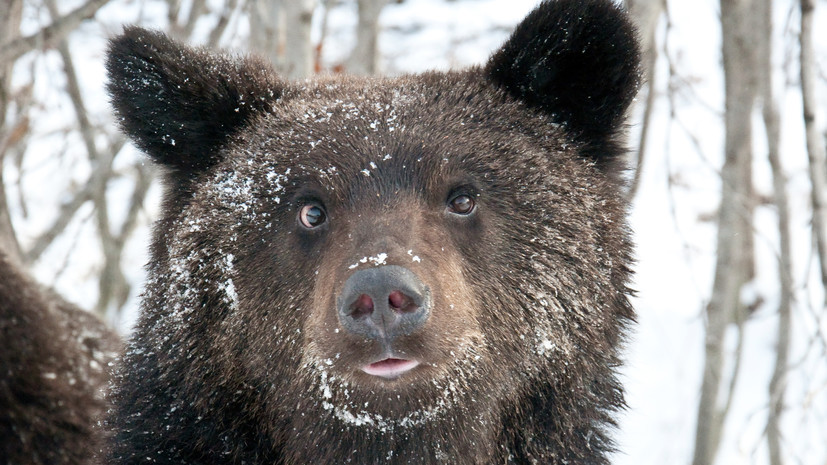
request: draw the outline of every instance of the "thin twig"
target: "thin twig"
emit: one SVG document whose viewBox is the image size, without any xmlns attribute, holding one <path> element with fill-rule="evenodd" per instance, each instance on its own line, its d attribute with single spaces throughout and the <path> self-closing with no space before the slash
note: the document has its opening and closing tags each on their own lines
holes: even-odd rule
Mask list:
<svg viewBox="0 0 827 465">
<path fill-rule="evenodd" d="M 67 80 L 67 91 L 73 104 L 82 138 L 84 142 L 93 171 L 91 187 L 91 193 L 99 236 L 104 254 L 104 268 L 100 275 L 99 284 L 99 298 L 96 309 L 99 314 L 103 314 L 113 294 L 118 292 L 127 285 L 126 280 L 120 267 L 121 250 L 116 242 L 111 230 L 106 192 L 114 158 L 114 153 L 108 152 L 99 152 L 95 143 L 95 131 L 88 118 L 68 43 L 64 40 L 59 43 L 57 48 L 64 63 L 64 69 Z M 54 0 L 48 0 L 46 4 L 54 18 L 59 14 Z"/>
<path fill-rule="evenodd" d="M 142 210 L 145 199 L 152 182 L 153 178 L 148 165 L 138 164 L 134 166 L 136 173 L 136 180 L 126 217 L 119 233 L 115 238 L 121 249 L 134 231 L 137 225 L 138 214 Z"/>
<path fill-rule="evenodd" d="M 64 203 L 61 207 L 56 220 L 52 224 L 46 231 L 38 236 L 34 243 L 24 254 L 24 261 L 27 263 L 32 263 L 38 260 L 42 254 L 66 228 L 71 221 L 75 216 L 81 206 L 92 198 L 93 187 L 96 181 L 90 178 L 89 182 L 81 191 L 77 192 L 69 202 Z"/>
<path fill-rule="evenodd" d="M 31 35 L 13 40 L 8 43 L 0 45 L 0 63 L 10 62 L 31 51 L 40 48 L 52 48 L 61 41 L 83 21 L 93 17 L 99 9 L 110 0 L 91 0 L 71 12 L 54 20 L 52 24 Z"/>
</svg>

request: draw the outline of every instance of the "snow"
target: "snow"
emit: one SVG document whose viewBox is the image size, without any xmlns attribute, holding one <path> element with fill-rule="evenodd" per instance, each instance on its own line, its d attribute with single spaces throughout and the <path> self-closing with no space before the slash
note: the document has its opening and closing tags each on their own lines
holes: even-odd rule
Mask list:
<svg viewBox="0 0 827 465">
<path fill-rule="evenodd" d="M 227 278 L 224 282 L 219 284 L 219 290 L 223 291 L 226 297 L 226 301 L 232 310 L 238 310 L 239 300 L 232 277 L 235 273 L 234 268 L 234 258 L 233 254 L 227 254 L 225 257 L 225 265 L 221 275 Z"/>
<path fill-rule="evenodd" d="M 639 322 L 627 344 L 627 365 L 621 370 L 630 409 L 623 415 L 617 437 L 620 450 L 613 463 L 643 465 L 690 463 L 703 357 L 704 309 L 709 297 L 714 266 L 715 223 L 705 219 L 714 216 L 718 203 L 723 132 L 723 78 L 720 71 L 718 7 L 714 0 L 669 3 L 671 23 L 660 25 L 659 37 L 667 36 L 673 63 L 658 62 L 657 99 L 640 190 L 630 216 L 637 243 L 636 307 Z M 780 70 L 775 77 L 782 114 L 782 142 L 792 204 L 796 293 L 794 332 L 784 422 L 784 451 L 791 463 L 822 465 L 827 458 L 827 347 L 827 320 L 810 236 L 807 164 L 795 65 L 796 1 L 776 1 L 776 64 Z M 65 79 L 56 50 L 24 57 L 13 70 L 13 93 L 29 89 L 38 103 L 28 115 L 35 126 L 23 164 L 19 168 L 7 158 L 4 174 L 7 186 L 21 185 L 26 197 L 9 188 L 9 200 L 15 227 L 25 249 L 52 223 L 63 203 L 84 186 L 91 170 L 78 135 L 63 137 L 75 114 L 64 92 Z M 507 36 L 511 28 L 534 6 L 535 0 L 408 0 L 387 5 L 380 19 L 384 29 L 380 41 L 384 70 L 390 74 L 462 67 L 482 63 Z M 767 388 L 774 358 L 777 293 L 775 211 L 760 205 L 756 214 L 758 275 L 745 292 L 765 300 L 744 327 L 742 361 L 732 409 L 718 459 L 719 464 L 768 464 L 763 428 L 767 414 Z M 167 28 L 165 0 L 114 0 L 69 37 L 92 125 L 115 126 L 102 83 L 105 40 L 127 23 Z M 69 225 L 63 239 L 45 251 L 33 269 L 40 280 L 53 285 L 67 298 L 91 309 L 98 293 L 94 276 L 104 260 L 94 240 L 96 225 L 88 203 Z M 135 319 L 152 219 L 157 218 L 161 188 L 155 184 L 145 203 L 138 230 L 124 250 L 127 278 L 133 284 L 128 303 L 129 310 L 116 324 L 126 332 Z M 341 2 L 331 12 L 323 59 L 327 66 L 343 62 L 354 42 L 352 31 L 356 21 L 353 2 Z M 115 158 L 114 170 L 121 175 L 110 188 L 110 222 L 121 225 L 134 175 L 126 169 L 142 156 L 129 143 Z M 224 172 L 218 193 L 244 213 L 254 199 L 249 185 Z M 339 419 L 357 426 L 389 427 L 388 420 L 359 408 L 341 409 L 330 404 Z M 760 193 L 771 193 L 769 166 L 761 157 L 764 136 L 757 131 L 755 181 Z M 229 304 L 236 306 L 239 298 L 232 278 L 235 256 L 222 252 L 226 279 L 216 284 L 225 292 Z M 26 4 L 22 29 L 29 34 L 50 21 L 46 9 Z M 222 45 L 241 47 L 247 28 L 244 18 L 234 14 Z M 274 170 L 267 175 L 275 203 L 290 174 Z M 537 354 L 551 355 L 559 348 L 540 331 L 533 336 Z M 181 282 L 191 280 L 188 270 L 201 256 L 178 256 Z M 816 34 L 815 40 L 822 67 L 827 57 L 827 35 Z M 824 4 L 818 3 L 815 31 L 827 28 Z M 334 381 L 319 373 L 323 398 L 330 398 Z M 387 256 L 379 252 L 352 264 L 384 264 Z M 433 406 L 434 412 L 422 411 L 399 423 L 422 421 L 441 407 Z M 823 130 L 823 109 L 827 107 L 821 79 L 819 121 Z M 639 111 L 634 114 L 631 141 L 637 140 Z M 729 332 L 726 341 L 729 351 L 735 346 L 735 333 Z M 682 79 L 666 82 L 671 66 Z M 313 113 L 306 118 L 326 120 L 331 114 Z M 175 308 L 174 316 L 182 319 L 190 309 Z M 81 2 L 60 2 L 64 12 Z M 176 288 L 182 302 L 187 302 L 186 291 Z M 383 123 L 394 129 L 394 113 Z M 676 90 L 673 101 L 666 98 L 669 88 Z M 219 2 L 208 2 L 214 11 L 220 11 Z M 188 225 L 191 233 L 201 226 L 195 222 Z M 202 21 L 195 34 L 210 26 Z M 98 139 L 99 146 L 113 142 Z M 421 259 L 409 251 L 413 262 Z"/>
<path fill-rule="evenodd" d="M 321 405 L 323 409 L 332 412 L 335 418 L 349 426 L 373 429 L 384 433 L 404 434 L 404 430 L 432 422 L 445 415 L 456 414 L 457 409 L 462 409 L 462 395 L 465 390 L 461 387 L 462 376 L 444 378 L 441 383 L 433 382 L 442 394 L 416 409 L 410 411 L 402 418 L 388 418 L 371 410 L 370 402 L 358 403 L 351 398 L 349 384 L 344 380 L 337 378 L 329 373 L 328 369 L 333 363 L 330 359 L 310 361 L 303 366 L 315 380 L 321 393 Z M 457 370 L 473 370 L 476 362 L 480 359 L 469 342 L 464 342 L 465 347 L 460 350 L 466 357 L 458 360 Z"/>
<path fill-rule="evenodd" d="M 663 96 L 658 100 L 641 188 L 631 218 L 638 245 L 636 287 L 640 290 L 635 302 L 640 321 L 629 347 L 628 362 L 624 375 L 630 409 L 620 427 L 623 453 L 617 463 L 690 463 L 703 360 L 704 309 L 709 297 L 714 267 L 715 223 L 703 220 L 716 212 L 720 182 L 717 172 L 722 161 L 723 131 L 722 119 L 723 83 L 718 67 L 720 35 L 717 27 L 704 28 L 704 34 L 697 34 L 698 24 L 715 24 L 718 11 L 714 2 L 670 2 L 672 21 L 670 48 L 677 58 L 677 73 L 692 77 L 692 91 L 682 90 L 676 111 L 681 124 L 669 124 L 669 104 Z M 743 329 L 743 360 L 717 464 L 767 464 L 764 429 L 767 413 L 769 381 L 773 368 L 778 284 L 775 263 L 777 259 L 776 215 L 772 207 L 762 206 L 756 211 L 758 277 L 741 292 L 752 300 L 762 296 L 765 300 Z M 801 136 L 800 97 L 795 92 L 794 83 L 776 75 L 776 83 L 785 82 L 782 92 L 784 161 L 788 174 L 793 213 L 795 281 L 800 293 L 794 312 L 797 327 L 794 331 L 791 363 L 819 367 L 824 364 L 824 351 L 805 347 L 816 327 L 803 328 L 810 306 L 820 313 L 819 304 L 824 294 L 808 265 L 812 252 L 809 236 L 807 162 Z M 822 463 L 826 455 L 824 369 L 800 368 L 790 371 L 784 421 L 785 453 L 805 464 Z M 761 153 L 765 144 L 760 129 L 755 132 L 755 182 L 760 193 L 771 194 L 771 172 Z M 794 3 L 784 2 L 775 10 L 776 25 L 786 26 L 786 13 Z M 659 62 L 659 94 L 666 94 L 667 63 Z M 724 341 L 731 355 L 736 342 L 736 334 L 729 330 Z M 795 37 L 782 39 L 779 31 L 776 43 L 783 51 Z"/>
<path fill-rule="evenodd" d="M 358 268 L 360 264 L 365 264 L 371 262 L 375 266 L 385 265 L 388 257 L 388 254 L 384 252 L 381 252 L 376 255 L 368 257 L 368 256 L 363 257 L 353 264 L 348 266 L 348 269 L 354 269 Z"/>
</svg>

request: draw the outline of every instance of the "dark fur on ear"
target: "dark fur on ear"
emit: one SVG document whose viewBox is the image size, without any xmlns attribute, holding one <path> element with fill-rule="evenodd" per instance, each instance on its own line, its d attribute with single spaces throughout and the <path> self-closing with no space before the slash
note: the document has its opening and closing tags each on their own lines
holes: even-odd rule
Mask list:
<svg viewBox="0 0 827 465">
<path fill-rule="evenodd" d="M 190 178 L 213 165 L 217 160 L 217 153 L 222 144 L 257 111 L 266 111 L 281 94 L 283 86 L 269 66 L 254 58 L 233 59 L 179 44 L 160 33 L 136 27 L 127 27 L 122 35 L 110 41 L 106 66 L 109 78 L 108 89 L 122 128 L 138 146 L 158 162 L 168 167 L 185 179 Z"/>
<path fill-rule="evenodd" d="M 516 98 L 551 115 L 575 135 L 587 142 L 601 142 L 616 133 L 638 88 L 640 54 L 634 27 L 623 10 L 609 0 L 545 0 L 519 24 L 507 42 L 491 58 L 485 69 L 489 77 Z"/>
</svg>

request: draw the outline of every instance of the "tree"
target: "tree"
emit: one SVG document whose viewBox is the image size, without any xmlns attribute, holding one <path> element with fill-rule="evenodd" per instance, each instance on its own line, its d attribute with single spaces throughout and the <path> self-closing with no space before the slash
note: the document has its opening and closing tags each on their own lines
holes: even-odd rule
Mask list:
<svg viewBox="0 0 827 465">
<path fill-rule="evenodd" d="M 721 0 L 722 49 L 725 84 L 725 131 L 724 164 L 721 170 L 721 198 L 718 215 L 717 251 L 713 286 L 706 313 L 705 357 L 700 400 L 698 408 L 693 465 L 705 465 L 713 463 L 722 437 L 722 429 L 732 398 L 733 387 L 737 378 L 740 350 L 736 351 L 735 367 L 732 372 L 728 397 L 722 401 L 718 397 L 726 380 L 724 368 L 726 328 L 735 323 L 740 330 L 746 316 L 747 302 L 742 301 L 742 289 L 754 277 L 753 236 L 753 220 L 754 200 L 752 184 L 752 116 L 758 92 L 757 61 L 756 51 L 752 48 L 760 18 L 756 18 L 755 0 Z"/>
<path fill-rule="evenodd" d="M 348 72 L 360 75 L 369 75 L 376 74 L 379 70 L 379 52 L 378 45 L 379 23 L 379 16 L 388 0 L 358 0 L 358 24 L 356 32 L 356 44 L 346 64 Z"/>
<path fill-rule="evenodd" d="M 628 197 L 633 200 L 639 186 L 645 158 L 651 117 L 656 99 L 656 78 L 655 69 L 658 56 L 658 44 L 656 40 L 656 31 L 658 23 L 665 9 L 665 0 L 626 0 L 626 5 L 637 24 L 643 53 L 642 62 L 643 71 L 645 78 L 641 93 L 645 92 L 646 97 L 643 101 L 644 112 L 642 118 L 640 135 L 637 146 L 637 153 L 634 174 L 629 190 Z"/>
<path fill-rule="evenodd" d="M 772 53 L 772 0 L 760 0 L 757 5 L 757 14 L 761 22 L 759 29 L 768 33 L 756 35 L 759 86 L 763 120 L 766 134 L 768 157 L 773 177 L 774 204 L 777 210 L 779 235 L 778 272 L 780 287 L 775 365 L 769 387 L 769 412 L 767 422 L 767 437 L 770 465 L 779 465 L 783 463 L 781 450 L 782 436 L 781 417 L 783 413 L 786 381 L 790 343 L 791 324 L 795 290 L 793 280 L 794 267 L 792 262 L 789 197 L 787 191 L 787 178 L 781 156 L 780 121 L 773 84 Z"/>
<path fill-rule="evenodd" d="M 300 79 L 311 75 L 314 71 L 313 46 L 311 39 L 311 26 L 316 0 L 256 0 L 249 3 L 251 31 L 249 43 L 252 50 L 270 59 L 283 74 L 292 79 Z"/>
<path fill-rule="evenodd" d="M 816 75 L 814 47 L 812 37 L 815 2 L 811 0 L 801 0 L 800 63 L 800 71 L 803 115 L 807 150 L 809 161 L 813 214 L 813 231 L 818 252 L 822 283 L 827 288 L 827 163 L 825 159 L 824 139 L 816 120 Z"/>
<path fill-rule="evenodd" d="M 666 192 L 675 222 L 702 216 L 692 224 L 715 238 L 685 241 L 685 261 L 714 262 L 714 268 L 689 264 L 701 282 L 714 274 L 711 285 L 699 285 L 698 300 L 704 319 L 703 349 L 699 339 L 692 340 L 705 368 L 686 375 L 701 384 L 695 431 L 678 438 L 686 448 L 695 440 L 694 463 L 724 463 L 723 452 L 731 453 L 747 420 L 732 416 L 739 398 L 760 398 L 766 404 L 749 407 L 765 431 L 752 447 L 760 448 L 760 463 L 793 463 L 807 452 L 795 441 L 815 424 L 823 430 L 827 411 L 822 389 L 827 380 L 819 374 L 827 353 L 824 321 L 827 275 L 827 169 L 823 121 L 817 118 L 825 83 L 822 45 L 812 37 L 821 26 L 812 0 L 720 0 L 720 18 L 707 3 L 624 0 L 640 27 L 647 80 L 630 124 L 640 129 L 636 150 L 638 166 L 629 196 L 643 205 L 657 176 L 638 177 L 643 171 L 666 168 Z M 66 269 L 64 276 L 90 275 L 87 307 L 118 319 L 126 290 L 133 298 L 141 284 L 127 273 L 141 265 L 125 263 L 130 250 L 143 249 L 133 233 L 147 231 L 152 214 L 143 204 L 154 178 L 149 164 L 134 156 L 98 97 L 88 95 L 89 83 L 102 87 L 101 76 L 86 72 L 80 45 L 118 32 L 122 22 L 141 22 L 141 17 L 106 20 L 106 15 L 126 0 L 0 0 L 0 173 L 0 246 L 30 269 Z M 160 27 L 180 39 L 213 47 L 229 47 L 261 54 L 294 80 L 325 69 L 361 74 L 377 73 L 386 57 L 406 54 L 393 39 L 408 34 L 428 34 L 427 20 L 398 21 L 397 15 L 381 15 L 389 0 L 139 0 L 140 4 L 167 7 L 150 27 Z M 50 163 L 70 165 L 75 176 L 58 179 L 46 190 L 62 192 L 47 209 L 33 200 L 39 192 L 21 181 L 38 156 L 37 141 L 45 139 L 57 141 L 47 149 Z M 720 65 L 701 70 L 686 66 L 681 57 L 696 45 L 696 37 L 718 24 L 723 38 Z M 759 343 L 772 348 L 766 376 L 759 384 L 739 363 L 755 349 L 754 324 L 770 321 L 773 336 Z M 452 26 L 450 45 L 485 43 L 485 37 L 507 33 L 508 24 L 490 24 L 483 34 Z M 710 191 L 709 179 L 720 182 L 720 207 L 711 214 L 705 204 L 693 211 L 679 200 Z M 683 174 L 689 145 L 705 169 L 704 186 Z M 766 276 L 776 277 L 778 289 L 763 286 L 764 305 L 744 292 L 753 282 L 767 283 Z M 717 101 L 698 90 L 724 76 L 725 97 Z M 674 12 L 691 3 L 693 8 L 711 10 L 707 24 Z M 45 129 L 37 116 L 47 113 L 66 115 L 58 128 Z M 36 11 L 42 23 L 38 29 L 29 21 L 25 35 L 19 26 L 24 11 Z M 94 250 L 82 246 L 83 261 L 74 259 L 77 238 L 93 237 Z M 356 43 L 352 51 L 340 50 L 335 64 L 324 54 L 343 43 Z M 727 137 L 719 143 L 703 132 L 724 125 Z M 47 62 L 51 76 L 29 74 L 29 67 Z M 38 94 L 46 86 L 61 97 L 57 105 Z M 640 281 L 642 309 L 654 284 Z M 439 8 L 465 7 L 473 2 L 446 0 Z M 812 240 L 814 252 L 805 256 L 797 246 Z M 664 133 L 671 130 L 677 143 L 664 142 Z M 801 102 L 802 110 L 790 111 L 789 101 Z M 709 121 L 690 111 L 702 106 Z M 785 61 L 770 61 L 774 46 L 776 58 L 786 52 Z M 816 376 L 806 390 L 799 387 L 810 376 Z M 766 214 L 778 222 L 767 230 Z M 394 0 L 393 8 L 416 7 Z M 802 234 L 802 226 L 812 222 L 812 229 Z M 341 22 L 335 14 L 354 15 Z M 765 260 L 768 247 L 776 260 Z M 357 23 L 350 31 L 338 25 Z M 774 6 L 776 25 L 769 17 Z M 790 140 L 803 147 L 790 149 Z M 45 220 L 40 209 L 52 212 Z M 718 222 L 707 227 L 706 217 Z M 670 130 L 660 131 L 665 120 Z"/>
<path fill-rule="evenodd" d="M 14 128 L 6 128 L 6 116 L 10 101 L 10 90 L 11 73 L 14 63 L 13 59 L 0 60 L 0 247 L 13 261 L 21 262 L 20 252 L 9 213 L 5 192 L 5 187 L 2 175 L 6 149 L 26 130 L 27 123 L 21 122 Z M 17 36 L 22 15 L 23 0 L 0 0 L 0 10 L 5 11 L 6 15 L 0 15 L 0 44 L 6 44 L 12 42 Z"/>
</svg>

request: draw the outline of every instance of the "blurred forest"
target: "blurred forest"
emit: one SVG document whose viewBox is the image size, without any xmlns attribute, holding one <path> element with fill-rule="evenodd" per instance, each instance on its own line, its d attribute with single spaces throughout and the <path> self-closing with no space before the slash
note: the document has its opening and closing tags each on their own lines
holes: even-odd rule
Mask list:
<svg viewBox="0 0 827 465">
<path fill-rule="evenodd" d="M 632 222 L 638 236 L 640 330 L 629 340 L 630 366 L 623 372 L 629 386 L 630 413 L 620 426 L 618 464 L 827 464 L 827 134 L 824 120 L 827 52 L 827 2 L 812 0 L 627 0 L 625 4 L 638 23 L 645 60 L 646 80 L 630 117 L 629 196 L 633 200 Z M 137 311 L 148 239 L 161 194 L 156 171 L 118 131 L 105 95 L 103 62 L 106 40 L 130 22 L 160 29 L 183 41 L 266 56 L 283 75 L 299 80 L 320 73 L 393 74 L 482 63 L 536 0 L 0 0 L 0 248 L 43 282 L 127 333 Z"/>
</svg>

